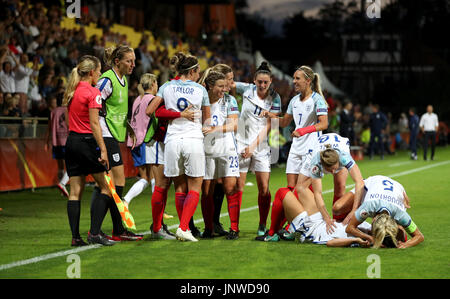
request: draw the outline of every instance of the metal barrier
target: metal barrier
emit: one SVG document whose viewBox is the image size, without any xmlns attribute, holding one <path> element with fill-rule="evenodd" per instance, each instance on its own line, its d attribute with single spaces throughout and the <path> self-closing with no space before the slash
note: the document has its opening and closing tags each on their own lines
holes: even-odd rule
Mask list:
<svg viewBox="0 0 450 299">
<path fill-rule="evenodd" d="M 0 138 L 44 138 L 46 133 L 48 129 L 48 123 L 49 119 L 46 117 L 14 117 L 0 116 Z"/>
</svg>

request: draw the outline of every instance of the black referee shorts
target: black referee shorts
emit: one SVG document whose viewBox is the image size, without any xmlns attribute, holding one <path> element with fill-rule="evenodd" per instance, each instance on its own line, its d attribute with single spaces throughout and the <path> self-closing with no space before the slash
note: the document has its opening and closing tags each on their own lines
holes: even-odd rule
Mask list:
<svg viewBox="0 0 450 299">
<path fill-rule="evenodd" d="M 74 132 L 70 132 L 66 144 L 65 159 L 67 171 L 69 177 L 78 176 L 86 176 L 89 174 L 101 173 L 105 171 L 105 168 L 98 160 L 100 156 L 100 150 L 95 139 L 92 134 L 82 134 Z"/>
</svg>

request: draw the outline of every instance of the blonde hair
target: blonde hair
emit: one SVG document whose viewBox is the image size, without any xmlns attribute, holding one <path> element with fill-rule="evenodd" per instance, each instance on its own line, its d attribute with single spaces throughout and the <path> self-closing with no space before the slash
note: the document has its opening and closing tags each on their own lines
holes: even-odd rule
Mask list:
<svg viewBox="0 0 450 299">
<path fill-rule="evenodd" d="M 211 69 L 218 72 L 223 73 L 225 75 L 229 73 L 233 72 L 232 68 L 229 66 L 225 64 L 215 64 Z"/>
<path fill-rule="evenodd" d="M 213 68 L 211 67 L 207 68 L 207 69 L 203 71 L 202 75 L 198 81 L 196 82 L 204 86 L 206 86 L 206 85 L 205 81 L 207 76 L 208 76 L 209 72 L 211 72 Z"/>
<path fill-rule="evenodd" d="M 324 97 L 320 84 L 320 78 L 319 74 L 314 72 L 309 66 L 301 66 L 296 70 L 301 70 L 304 74 L 307 79 L 311 80 L 311 85 L 310 85 L 312 90 L 318 93 L 323 97 Z"/>
<path fill-rule="evenodd" d="M 157 80 L 157 76 L 153 74 L 149 73 L 145 73 L 140 77 L 140 81 L 137 88 L 140 96 L 142 96 L 144 95 L 146 90 L 150 89 L 152 86 Z"/>
<path fill-rule="evenodd" d="M 117 46 L 112 46 L 108 48 L 105 49 L 103 58 L 104 62 L 108 67 L 112 67 L 116 65 L 117 64 L 115 60 L 119 58 L 119 62 L 124 57 L 126 53 L 133 52 L 134 52 L 134 49 L 126 45 L 119 45 Z"/>
<path fill-rule="evenodd" d="M 97 57 L 89 55 L 84 55 L 86 56 L 81 57 L 77 66 L 73 68 L 69 76 L 67 87 L 64 93 L 62 105 L 66 106 L 69 104 L 73 97 L 77 86 L 82 79 L 89 75 L 89 71 L 95 70 L 101 65 L 100 61 Z"/>
<path fill-rule="evenodd" d="M 326 149 L 320 152 L 320 161 L 322 165 L 323 166 L 327 168 L 328 168 L 334 165 L 339 162 L 339 155 L 337 151 L 333 149 L 332 149 L 330 144 L 327 144 L 325 145 Z"/>
<path fill-rule="evenodd" d="M 395 220 L 391 216 L 386 213 L 382 213 L 377 215 L 374 219 L 372 223 L 372 234 L 374 241 L 373 248 L 378 249 L 383 243 L 387 247 L 392 247 L 397 246 L 397 241 L 396 237 L 398 232 L 398 226 Z"/>
</svg>

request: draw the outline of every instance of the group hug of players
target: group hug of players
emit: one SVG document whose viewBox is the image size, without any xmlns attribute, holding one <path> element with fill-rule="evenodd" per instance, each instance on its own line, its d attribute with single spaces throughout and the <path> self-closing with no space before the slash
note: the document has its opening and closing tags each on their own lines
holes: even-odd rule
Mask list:
<svg viewBox="0 0 450 299">
<path fill-rule="evenodd" d="M 256 240 L 274 242 L 281 239 L 337 246 L 410 247 L 422 242 L 424 237 L 406 211 L 410 200 L 401 184 L 388 177 L 378 175 L 364 179 L 350 152 L 348 139 L 335 134 L 321 134 L 328 126 L 328 107 L 320 89 L 320 78 L 310 67 L 300 66 L 293 74 L 293 84 L 297 95 L 291 99 L 286 112 L 281 118 L 281 99 L 272 86 L 272 75 L 269 65 L 264 62 L 256 69 L 253 83 L 234 82 L 232 69 L 224 64 L 215 65 L 201 74 L 197 57 L 181 52 L 174 55 L 170 61 L 178 76 L 158 87 L 156 75 L 148 74 L 141 75 L 139 87 L 140 96 L 133 103 L 131 120 L 127 122 L 128 106 L 128 86 L 126 76 L 132 73 L 135 60 L 134 50 L 124 45 L 105 50 L 105 61 L 111 69 L 101 74 L 101 62 L 94 56 L 83 56 L 71 74 L 63 103 L 68 107 L 69 135 L 66 145 L 66 166 L 70 181 L 70 192 L 67 211 L 72 234 L 72 246 L 86 245 L 79 233 L 80 200 L 84 187 L 86 175 L 92 174 L 97 184 L 91 199 L 91 223 L 87 242 L 110 245 L 122 240 L 138 240 L 143 238 L 125 228 L 104 176 L 105 169 L 111 174 L 117 194 L 122 198 L 125 178 L 119 142 L 127 142 L 141 177 L 130 189 L 125 197 L 126 203 L 147 187 L 151 170 L 155 179 L 151 202 L 152 219 L 151 232 L 153 238 L 198 242 L 189 226 L 200 201 L 205 228 L 199 237 L 211 239 L 214 235 L 214 215 L 221 206 L 213 199 L 219 188 L 227 201 L 230 228 L 226 235 L 227 240 L 239 239 L 239 218 L 247 172 L 255 172 L 258 190 L 259 221 Z M 266 138 L 272 128 L 287 127 L 293 120 L 296 125 L 286 167 L 287 187 L 277 190 L 273 202 L 269 187 L 271 164 L 271 151 Z M 163 223 L 168 190 L 173 182 L 175 189 L 175 204 L 180 223 L 175 234 L 171 233 Z M 327 172 L 334 176 L 334 194 L 332 217 L 327 211 L 322 195 L 322 178 Z M 111 237 L 101 231 L 101 225 L 109 209 L 113 224 L 113 231 Z M 349 173 L 356 186 L 345 194 L 345 184 Z M 270 230 L 265 228 L 272 203 Z M 236 93 L 243 97 L 240 110 L 235 97 Z M 364 221 L 373 217 L 371 225 Z"/>
</svg>

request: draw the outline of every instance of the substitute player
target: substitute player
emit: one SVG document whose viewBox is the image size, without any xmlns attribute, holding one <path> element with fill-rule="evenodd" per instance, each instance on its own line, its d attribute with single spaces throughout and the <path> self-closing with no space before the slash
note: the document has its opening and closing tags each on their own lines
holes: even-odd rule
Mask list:
<svg viewBox="0 0 450 299">
<path fill-rule="evenodd" d="M 208 93 L 204 87 L 197 83 L 200 69 L 197 58 L 191 55 L 178 52 L 170 60 L 176 68 L 180 79 L 167 82 L 161 86 L 150 107 L 155 104 L 157 108 L 162 99 L 167 110 L 180 112 L 191 106 L 197 114 L 195 121 L 191 121 L 184 118 L 178 118 L 171 121 L 168 126 L 166 134 L 164 156 L 165 162 L 164 175 L 173 179 L 176 193 L 176 207 L 180 222 L 176 234 L 177 240 L 198 241 L 189 230 L 189 222 L 195 211 L 198 204 L 203 178 L 205 174 L 205 157 L 203 145 L 202 119 L 210 119 L 210 113 Z"/>
<path fill-rule="evenodd" d="M 105 54 L 104 59 L 106 64 L 111 69 L 103 73 L 96 86 L 101 91 L 103 108 L 100 114 L 100 123 L 105 144 L 108 150 L 109 159 L 112 177 L 117 194 L 122 198 L 125 184 L 125 176 L 122 156 L 119 143 L 126 141 L 127 131 L 128 95 L 128 84 L 126 76 L 131 74 L 135 66 L 135 55 L 133 49 L 125 45 L 120 45 L 105 49 Z M 113 230 L 111 239 L 115 241 L 120 241 L 124 240 L 133 241 L 142 239 L 143 235 L 137 235 L 129 231 L 124 228 L 120 214 L 114 201 L 111 201 L 109 208 L 111 215 L 113 226 Z M 94 188 L 93 196 L 99 191 Z"/>
<path fill-rule="evenodd" d="M 67 88 L 64 94 L 63 105 L 68 107 L 69 129 L 69 135 L 67 139 L 65 159 L 68 174 L 70 178 L 70 192 L 67 207 L 67 212 L 72 234 L 72 246 L 82 246 L 87 245 L 82 239 L 79 232 L 81 198 L 84 190 L 86 176 L 91 174 L 98 185 L 100 190 L 91 201 L 91 224 L 88 236 L 88 243 L 96 243 L 109 246 L 114 244 L 101 233 L 100 229 L 110 201 L 112 201 L 111 195 L 104 176 L 104 172 L 108 165 L 107 151 L 102 136 L 98 118 L 98 113 L 101 108 L 101 98 L 99 90 L 91 86 L 96 84 L 101 73 L 101 63 L 95 56 L 82 56 L 77 66 L 72 71 L 69 78 Z"/>
<path fill-rule="evenodd" d="M 153 136 L 157 127 L 156 119 L 152 118 L 146 114 L 146 109 L 156 93 L 158 89 L 157 79 L 155 75 L 147 73 L 142 75 L 138 86 L 139 96 L 134 100 L 132 110 L 130 125 L 134 132 L 134 139 L 130 134 L 127 139 L 127 146 L 131 148 L 131 154 L 134 162 L 134 166 L 138 168 L 140 179 L 135 183 L 133 185 L 124 197 L 124 203 L 128 206 L 132 199 L 140 194 L 149 184 L 151 173 L 151 158 L 147 150 L 147 144 Z"/>
<path fill-rule="evenodd" d="M 373 244 L 373 248 L 385 247 L 408 248 L 419 244 L 424 241 L 424 237 L 417 226 L 406 211 L 409 206 L 409 199 L 402 185 L 398 182 L 386 176 L 377 175 L 368 178 L 364 181 L 365 187 L 365 191 L 361 196 L 360 200 L 361 204 L 353 215 L 346 229 L 346 232 L 366 240 Z M 372 236 L 358 229 L 358 225 L 370 217 L 373 218 L 372 223 Z M 412 238 L 404 242 L 404 237 L 399 225 L 409 234 Z"/>
<path fill-rule="evenodd" d="M 237 126 L 239 112 L 236 100 L 225 92 L 229 89 L 224 73 L 213 71 L 208 71 L 205 81 L 205 86 L 208 91 L 210 101 L 211 119 L 211 126 L 203 129 L 205 136 L 204 142 L 206 159 L 206 173 L 203 181 L 201 206 L 205 224 L 205 230 L 202 237 L 207 238 L 213 237 L 213 219 L 215 206 L 214 203 L 214 186 L 217 179 L 222 179 L 223 186 L 227 200 L 231 227 L 226 239 L 237 239 L 239 235 L 239 217 L 241 201 L 242 198 L 236 189 L 239 176 L 239 162 L 234 134 Z"/>
<path fill-rule="evenodd" d="M 266 114 L 261 112 L 266 111 L 270 112 L 274 115 L 279 115 L 281 107 L 281 100 L 279 95 L 271 88 L 272 80 L 272 75 L 271 70 L 267 62 L 262 62 L 255 72 L 253 84 L 237 82 L 234 84 L 236 92 L 242 95 L 243 100 L 236 138 L 238 146 L 240 177 L 238 181 L 238 192 L 243 192 L 248 171 L 254 171 L 256 178 L 258 189 L 259 223 L 257 234 L 264 235 L 266 231 L 266 223 L 268 214 L 270 209 L 271 197 L 269 185 L 271 166 L 271 154 L 267 139 L 267 136 L 271 129 L 271 120 L 266 118 Z"/>
</svg>

